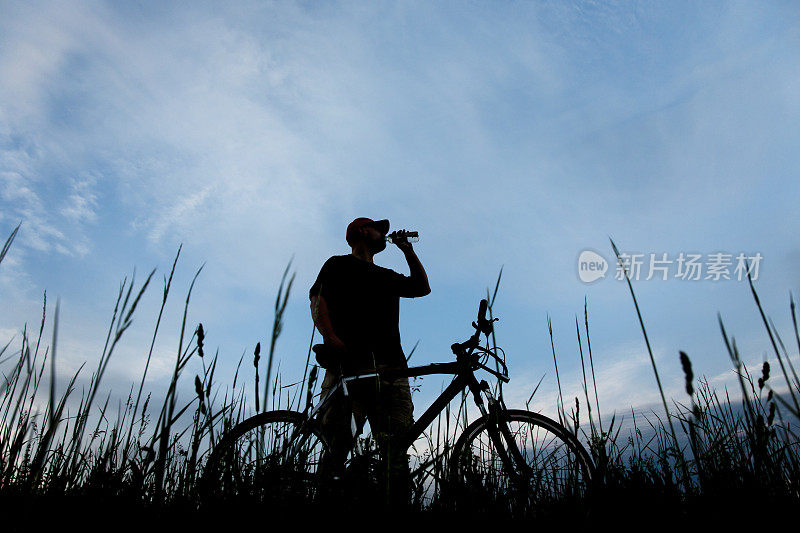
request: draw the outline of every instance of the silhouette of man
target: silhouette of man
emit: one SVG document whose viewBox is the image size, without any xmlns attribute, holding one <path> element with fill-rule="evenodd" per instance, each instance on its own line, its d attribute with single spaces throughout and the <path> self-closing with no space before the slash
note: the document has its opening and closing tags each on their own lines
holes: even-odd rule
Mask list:
<svg viewBox="0 0 800 533">
<path fill-rule="evenodd" d="M 395 243 L 404 255 L 410 270 L 410 277 L 373 264 L 373 256 L 385 249 L 389 220 L 354 219 L 347 227 L 346 240 L 352 249 L 350 254 L 330 257 L 325 263 L 309 292 L 312 316 L 327 348 L 338 355 L 338 365 L 328 365 L 322 385 L 323 394 L 334 387 L 341 372 L 347 375 L 408 367 L 401 346 L 399 328 L 399 297 L 422 297 L 430 293 L 427 275 L 411 244 L 407 242 Z M 388 470 L 386 493 L 388 503 L 394 507 L 403 507 L 409 500 L 409 470 L 406 450 L 397 437 L 413 424 L 413 409 L 408 378 L 390 379 L 373 379 L 352 380 L 348 386 L 351 403 L 349 409 L 343 395 L 338 395 L 331 406 L 321 417 L 323 428 L 331 444 L 331 464 L 342 465 L 354 443 L 350 413 L 355 417 L 357 434 L 361 432 L 365 419 L 369 419 L 372 431 Z"/>
</svg>

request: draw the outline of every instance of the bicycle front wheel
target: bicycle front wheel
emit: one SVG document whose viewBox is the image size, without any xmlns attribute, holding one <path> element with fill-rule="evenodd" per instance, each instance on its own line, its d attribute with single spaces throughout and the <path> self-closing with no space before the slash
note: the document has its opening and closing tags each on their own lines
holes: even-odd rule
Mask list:
<svg viewBox="0 0 800 533">
<path fill-rule="evenodd" d="M 474 510 L 482 506 L 499 507 L 516 514 L 527 515 L 567 509 L 581 512 L 588 508 L 594 469 L 591 459 L 577 438 L 560 424 L 542 415 L 522 410 L 506 410 L 493 425 L 488 414 L 469 425 L 454 446 L 450 461 L 450 481 L 456 489 L 457 504 L 463 504 Z"/>
<path fill-rule="evenodd" d="M 327 443 L 316 423 L 300 413 L 292 411 L 271 411 L 256 415 L 234 426 L 215 446 L 206 464 L 202 481 L 204 496 L 209 497 L 246 497 L 276 503 L 285 502 L 300 503 L 314 501 L 319 495 L 321 480 L 319 469 L 321 459 L 328 449 Z"/>
</svg>

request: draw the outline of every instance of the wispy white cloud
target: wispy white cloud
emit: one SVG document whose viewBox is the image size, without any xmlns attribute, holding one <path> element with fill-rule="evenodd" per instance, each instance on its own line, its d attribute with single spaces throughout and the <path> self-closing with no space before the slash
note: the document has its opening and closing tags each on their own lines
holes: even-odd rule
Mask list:
<svg viewBox="0 0 800 533">
<path fill-rule="evenodd" d="M 90 223 L 96 221 L 97 217 L 97 196 L 93 190 L 96 178 L 89 176 L 80 179 L 73 179 L 71 186 L 72 191 L 67 198 L 67 204 L 61 209 L 60 213 L 66 218 L 74 223 Z"/>
</svg>

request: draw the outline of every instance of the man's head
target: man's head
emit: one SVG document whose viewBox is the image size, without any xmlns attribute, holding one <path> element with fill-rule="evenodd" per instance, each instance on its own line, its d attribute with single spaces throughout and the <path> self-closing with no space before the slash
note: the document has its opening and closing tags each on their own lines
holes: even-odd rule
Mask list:
<svg viewBox="0 0 800 533">
<path fill-rule="evenodd" d="M 355 247 L 364 244 L 372 254 L 382 251 L 386 246 L 386 241 L 385 237 L 388 232 L 390 225 L 389 221 L 385 219 L 376 221 L 365 217 L 359 217 L 354 220 L 348 225 L 346 233 L 346 240 L 351 247 Z"/>
</svg>

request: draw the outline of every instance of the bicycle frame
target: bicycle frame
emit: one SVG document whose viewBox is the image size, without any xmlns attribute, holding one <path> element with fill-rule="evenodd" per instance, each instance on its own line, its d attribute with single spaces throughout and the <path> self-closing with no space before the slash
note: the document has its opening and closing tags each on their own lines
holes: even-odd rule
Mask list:
<svg viewBox="0 0 800 533">
<path fill-rule="evenodd" d="M 493 371 L 481 363 L 473 355 L 479 344 L 481 332 L 488 336 L 492 329 L 492 324 L 496 319 L 486 321 L 485 316 L 487 305 L 486 300 L 481 300 L 477 323 L 473 322 L 476 332 L 467 342 L 453 344 L 451 348 L 456 357 L 456 361 L 432 364 L 401 369 L 389 369 L 342 377 L 337 383 L 308 414 L 309 419 L 314 419 L 330 402 L 336 392 L 341 388 L 346 396 L 348 395 L 347 384 L 355 380 L 373 378 L 393 379 L 442 374 L 455 375 L 454 379 L 439 396 L 401 437 L 401 443 L 404 449 L 409 449 L 434 420 L 460 392 L 469 389 L 482 416 L 493 413 L 490 430 L 491 437 L 504 464 L 513 471 L 513 461 L 521 462 L 521 454 L 514 443 L 502 414 L 505 410 L 505 406 L 491 395 L 488 384 L 484 380 L 479 383 L 474 373 L 479 368 L 486 370 L 502 381 L 507 382 L 508 378 L 505 363 L 501 362 L 504 369 L 503 373 Z M 358 431 L 351 413 L 351 430 L 354 438 Z M 489 405 L 488 412 L 481 394 L 482 390 L 486 394 Z M 514 461 L 503 451 L 506 445 Z"/>
<path fill-rule="evenodd" d="M 428 375 L 456 375 L 453 380 L 407 431 L 402 442 L 404 448 L 408 449 L 433 421 L 457 395 L 468 388 L 473 395 L 476 403 L 482 415 L 488 414 L 480 393 L 483 389 L 469 366 L 459 361 L 444 363 L 437 363 L 400 369 L 387 370 L 379 372 L 372 372 L 342 377 L 332 389 L 311 410 L 308 416 L 313 419 L 328 406 L 336 392 L 341 388 L 346 396 L 348 393 L 348 383 L 356 380 L 382 378 L 386 379 L 416 377 Z"/>
</svg>

